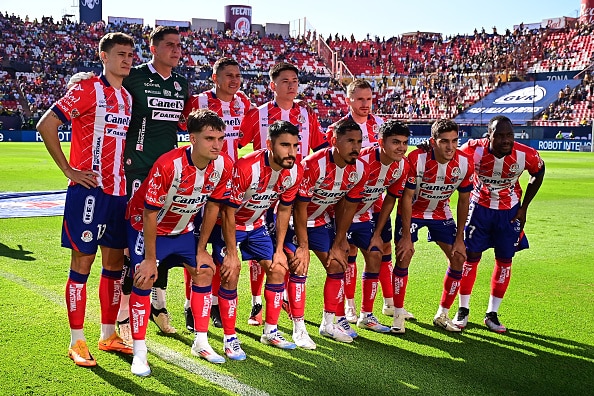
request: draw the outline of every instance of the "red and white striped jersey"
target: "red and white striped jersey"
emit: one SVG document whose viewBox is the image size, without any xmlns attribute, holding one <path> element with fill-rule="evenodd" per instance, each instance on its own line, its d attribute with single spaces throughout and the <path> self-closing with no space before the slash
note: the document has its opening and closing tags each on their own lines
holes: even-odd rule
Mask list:
<svg viewBox="0 0 594 396">
<path fill-rule="evenodd" d="M 244 118 L 240 127 L 240 133 L 239 148 L 244 147 L 253 142 L 254 151 L 262 148 L 266 148 L 266 143 L 269 126 L 276 121 L 281 120 L 288 121 L 299 128 L 299 144 L 297 156 L 297 161 L 301 161 L 303 157 L 308 155 L 311 150 L 316 151 L 326 146 L 327 142 L 319 124 L 318 118 L 309 105 L 301 100 L 296 100 L 293 104 L 292 108 L 288 110 L 281 109 L 274 101 L 267 102 L 255 109 L 250 110 Z"/>
<path fill-rule="evenodd" d="M 333 154 L 335 148 L 329 147 L 314 153 L 304 158 L 302 162 L 304 170 L 303 182 L 300 186 L 297 199 L 308 202 L 307 211 L 308 216 L 307 227 L 316 227 L 330 223 L 334 215 L 334 205 L 343 197 L 352 202 L 360 202 L 364 196 L 363 192 L 368 175 L 368 164 L 358 158 L 354 165 L 347 164 L 344 168 L 338 167 L 334 161 Z"/>
<path fill-rule="evenodd" d="M 158 210 L 157 219 L 157 235 L 176 235 L 193 231 L 194 227 L 193 220 L 195 216 L 208 200 L 219 202 L 224 202 L 230 197 L 232 160 L 223 152 L 217 159 L 213 160 L 202 170 L 194 166 L 191 157 L 192 146 L 184 146 L 172 150 L 164 154 L 155 162 L 148 176 L 133 195 L 128 204 L 126 217 L 136 231 L 142 231 L 143 225 L 143 208 Z"/>
<path fill-rule="evenodd" d="M 225 102 L 217 97 L 214 89 L 192 96 L 185 106 L 183 113 L 185 121 L 191 111 L 197 109 L 209 109 L 215 112 L 222 118 L 226 125 L 225 138 L 222 151 L 224 152 L 235 162 L 238 157 L 237 148 L 238 150 L 239 129 L 243 119 L 251 107 L 251 102 L 244 92 L 238 91 L 230 102 Z"/>
<path fill-rule="evenodd" d="M 474 175 L 474 166 L 471 158 L 457 149 L 453 159 L 444 164 L 439 163 L 434 157 L 433 150 L 427 152 L 423 149 L 416 149 L 408 155 L 410 168 L 406 184 L 406 188 L 415 190 L 412 208 L 412 217 L 418 219 L 427 219 L 444 220 L 453 218 L 449 205 L 449 200 L 454 191 L 465 192 L 471 192 Z"/>
<path fill-rule="evenodd" d="M 378 116 L 373 114 L 369 114 L 366 122 L 357 124 L 361 127 L 362 133 L 362 146 L 363 148 L 371 146 L 378 142 L 379 138 L 379 127 L 385 122 L 382 118 Z M 329 126 L 326 133 L 326 138 L 328 142 L 332 141 L 330 139 L 333 133 L 333 129 L 338 122 L 348 119 L 354 121 L 352 117 L 351 112 L 344 117 Z"/>
<path fill-rule="evenodd" d="M 383 202 L 383 193 L 387 187 L 391 189 L 393 195 L 400 197 L 403 191 L 408 173 L 409 167 L 407 160 L 403 157 L 399 162 L 394 162 L 389 165 L 382 164 L 380 157 L 380 150 L 379 146 L 366 147 L 361 152 L 359 158 L 366 162 L 369 167 L 368 179 L 365 183 L 363 200 L 358 207 L 353 222 L 363 222 L 371 220 L 373 212 L 376 211 L 378 201 Z"/>
<path fill-rule="evenodd" d="M 72 121 L 72 127 L 70 157 L 69 163 L 73 169 L 95 171 L 98 175 L 97 180 L 98 184 L 106 194 L 117 196 L 126 196 L 126 184 L 123 165 L 123 155 L 125 147 L 125 140 L 130 121 L 132 101 L 129 92 L 124 88 L 118 89 L 111 87 L 106 78 L 102 75 L 78 82 L 67 93 L 50 108 L 59 118 L 63 122 Z M 69 185 L 75 184 L 69 180 Z"/>
<path fill-rule="evenodd" d="M 523 144 L 515 142 L 511 154 L 498 159 L 491 153 L 489 148 L 490 144 L 488 138 L 468 140 L 460 149 L 473 159 L 476 174 L 472 196 L 472 200 L 485 207 L 493 209 L 510 209 L 520 202 L 522 195 L 522 190 L 518 180 L 525 169 L 534 176 L 543 170 L 545 164 L 536 150 Z"/>
<path fill-rule="evenodd" d="M 303 168 L 298 162 L 290 169 L 275 170 L 270 166 L 268 149 L 260 149 L 245 156 L 238 160 L 233 168 L 231 196 L 227 204 L 233 207 L 238 208 L 235 215 L 236 229 L 242 231 L 249 231 L 265 226 L 265 215 L 268 209 L 275 206 L 278 200 L 283 205 L 290 206 L 295 199 L 299 186 L 302 182 Z"/>
</svg>

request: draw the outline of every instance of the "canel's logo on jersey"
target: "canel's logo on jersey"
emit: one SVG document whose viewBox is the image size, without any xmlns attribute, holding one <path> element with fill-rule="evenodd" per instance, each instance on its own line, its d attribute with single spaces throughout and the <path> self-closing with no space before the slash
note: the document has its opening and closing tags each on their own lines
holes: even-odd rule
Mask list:
<svg viewBox="0 0 594 396">
<path fill-rule="evenodd" d="M 494 100 L 494 104 L 504 105 L 511 104 L 530 104 L 542 100 L 546 95 L 546 89 L 538 84 L 533 87 L 528 87 L 517 90 L 509 93 Z"/>
<path fill-rule="evenodd" d="M 80 2 L 80 6 L 89 8 L 90 10 L 94 9 L 94 7 L 99 5 L 100 4 L 100 0 L 81 0 Z"/>
</svg>

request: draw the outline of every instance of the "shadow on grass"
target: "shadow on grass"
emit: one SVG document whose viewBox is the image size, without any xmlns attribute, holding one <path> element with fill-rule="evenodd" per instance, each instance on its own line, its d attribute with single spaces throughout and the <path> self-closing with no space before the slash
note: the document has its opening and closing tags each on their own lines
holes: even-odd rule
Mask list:
<svg viewBox="0 0 594 396">
<path fill-rule="evenodd" d="M 22 245 L 18 245 L 18 249 L 13 249 L 6 245 L 0 242 L 0 256 L 11 258 L 16 260 L 25 261 L 35 261 L 37 258 L 29 256 L 34 253 L 32 251 L 24 250 Z"/>
</svg>

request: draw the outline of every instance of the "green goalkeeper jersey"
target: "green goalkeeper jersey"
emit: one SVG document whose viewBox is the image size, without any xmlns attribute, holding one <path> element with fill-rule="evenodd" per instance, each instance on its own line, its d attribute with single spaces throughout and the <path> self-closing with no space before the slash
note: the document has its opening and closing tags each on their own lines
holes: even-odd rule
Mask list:
<svg viewBox="0 0 594 396">
<path fill-rule="evenodd" d="M 187 79 L 174 72 L 167 79 L 163 79 L 150 64 L 143 64 L 133 68 L 129 76 L 124 79 L 124 87 L 129 91 L 133 98 L 132 115 L 126 138 L 126 145 L 124 155 L 124 165 L 126 174 L 130 174 L 137 178 L 140 176 L 141 181 L 146 177 L 156 159 L 177 146 L 177 128 L 185 103 L 189 99 L 188 84 Z"/>
</svg>

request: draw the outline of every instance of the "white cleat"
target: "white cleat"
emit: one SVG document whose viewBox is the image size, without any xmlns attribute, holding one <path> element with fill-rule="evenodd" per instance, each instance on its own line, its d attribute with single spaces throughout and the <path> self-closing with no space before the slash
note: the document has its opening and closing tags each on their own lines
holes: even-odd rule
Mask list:
<svg viewBox="0 0 594 396">
<path fill-rule="evenodd" d="M 342 328 L 337 325 L 333 324 L 325 325 L 327 324 L 321 323 L 319 330 L 319 334 L 323 336 L 332 338 L 337 341 L 347 343 L 353 343 L 353 338 L 345 332 Z"/>
</svg>

